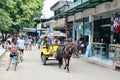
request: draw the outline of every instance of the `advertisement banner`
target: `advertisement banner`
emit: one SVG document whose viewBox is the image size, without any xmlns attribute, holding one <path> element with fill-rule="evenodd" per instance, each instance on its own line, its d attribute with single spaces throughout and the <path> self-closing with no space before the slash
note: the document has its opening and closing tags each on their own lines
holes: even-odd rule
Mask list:
<svg viewBox="0 0 120 80">
<path fill-rule="evenodd" d="M 86 35 L 90 35 L 92 31 L 92 23 L 90 22 L 86 22 L 84 25 L 84 34 Z"/>
</svg>

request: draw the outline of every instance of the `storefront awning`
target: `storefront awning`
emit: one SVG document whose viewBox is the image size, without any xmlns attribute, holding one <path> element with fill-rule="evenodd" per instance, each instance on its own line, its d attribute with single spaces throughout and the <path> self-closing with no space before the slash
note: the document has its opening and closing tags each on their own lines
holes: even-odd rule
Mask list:
<svg viewBox="0 0 120 80">
<path fill-rule="evenodd" d="M 83 1 L 79 0 L 75 2 L 76 3 L 71 4 L 68 10 L 59 14 L 55 16 L 55 18 L 59 17 L 62 18 L 73 15 L 74 14 L 78 12 L 81 12 L 86 9 L 90 8 L 94 8 L 95 6 L 105 2 L 109 2 L 113 0 L 81 0 Z"/>
<path fill-rule="evenodd" d="M 23 32 L 36 32 L 36 28 L 23 28 Z"/>
<path fill-rule="evenodd" d="M 47 26 L 51 24 L 53 22 L 57 22 L 55 20 L 51 20 L 49 21 L 48 21 L 44 23 L 43 24 Z"/>
<path fill-rule="evenodd" d="M 58 21 L 54 22 L 53 21 L 50 25 L 50 27 L 55 28 L 60 27 L 64 27 L 66 21 L 64 17 L 63 19 L 59 19 Z"/>
</svg>

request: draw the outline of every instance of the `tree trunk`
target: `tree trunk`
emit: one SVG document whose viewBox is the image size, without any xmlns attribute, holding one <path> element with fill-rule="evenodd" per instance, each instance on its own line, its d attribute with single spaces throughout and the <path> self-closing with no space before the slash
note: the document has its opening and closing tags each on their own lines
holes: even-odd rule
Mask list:
<svg viewBox="0 0 120 80">
<path fill-rule="evenodd" d="M 2 41 L 4 41 L 4 32 L 5 31 L 1 30 L 2 36 Z"/>
<path fill-rule="evenodd" d="M 7 33 L 5 33 L 5 42 L 7 39 Z"/>
</svg>

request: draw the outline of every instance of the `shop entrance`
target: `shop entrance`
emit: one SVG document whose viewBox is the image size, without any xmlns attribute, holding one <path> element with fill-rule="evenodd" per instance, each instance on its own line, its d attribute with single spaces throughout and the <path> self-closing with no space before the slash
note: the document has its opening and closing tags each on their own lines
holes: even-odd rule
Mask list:
<svg viewBox="0 0 120 80">
<path fill-rule="evenodd" d="M 94 33 L 93 38 L 94 36 L 93 41 L 93 42 L 104 43 L 110 44 L 110 38 L 111 26 L 110 28 L 111 19 L 110 18 L 107 18 L 103 19 L 94 21 Z"/>
<path fill-rule="evenodd" d="M 93 46 L 92 44 L 93 48 L 92 46 L 93 51 L 92 49 L 93 53 L 93 56 L 103 58 L 107 58 L 108 56 L 107 48 L 109 43 L 110 45 L 110 41 L 111 33 L 110 35 L 111 31 L 111 27 L 110 22 L 111 24 L 111 18 L 103 18 L 105 19 L 95 20 L 94 22 L 94 26 L 93 41 Z"/>
</svg>

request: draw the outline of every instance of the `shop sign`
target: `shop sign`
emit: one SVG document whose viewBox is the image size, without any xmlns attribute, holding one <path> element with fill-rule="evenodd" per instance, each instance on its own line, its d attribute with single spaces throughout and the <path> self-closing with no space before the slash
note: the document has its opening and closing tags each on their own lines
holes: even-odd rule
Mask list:
<svg viewBox="0 0 120 80">
<path fill-rule="evenodd" d="M 86 22 L 84 25 L 84 34 L 86 35 L 90 35 L 92 31 L 92 26 L 91 22 Z"/>
<path fill-rule="evenodd" d="M 79 24 L 78 27 L 79 34 L 82 34 L 83 36 L 83 29 L 82 24 Z"/>
</svg>

